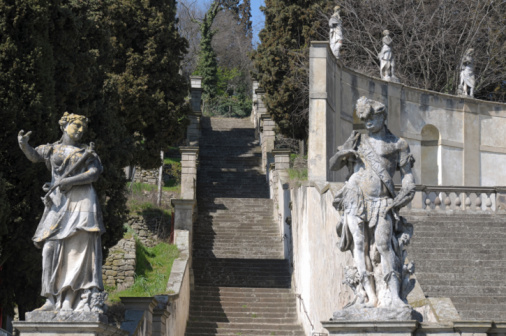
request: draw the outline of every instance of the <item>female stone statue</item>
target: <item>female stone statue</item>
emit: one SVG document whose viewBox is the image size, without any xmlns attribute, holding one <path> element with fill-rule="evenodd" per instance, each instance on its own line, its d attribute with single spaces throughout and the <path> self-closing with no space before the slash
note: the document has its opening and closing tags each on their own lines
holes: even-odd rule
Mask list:
<svg viewBox="0 0 506 336">
<path fill-rule="evenodd" d="M 458 90 L 458 94 L 462 96 L 468 96 L 473 97 L 474 95 L 475 80 L 474 69 L 474 61 L 473 57 L 474 53 L 474 49 L 470 48 L 465 53 L 462 59 L 461 64 L 460 81 Z"/>
<path fill-rule="evenodd" d="M 93 143 L 89 147 L 79 143 L 88 124 L 88 119 L 84 116 L 65 113 L 59 122 L 63 135 L 59 141 L 34 148 L 27 143 L 31 132 L 20 131 L 18 135 L 18 144 L 28 159 L 33 162 L 45 162 L 52 175 L 51 182 L 45 184 L 43 188 L 47 193 L 43 200 L 46 206 L 41 220 L 32 239 L 37 247 L 42 248 L 43 264 L 41 295 L 47 298 L 45 304 L 37 310 L 44 311 L 89 311 L 102 312 L 100 305 L 92 304 L 104 298 L 102 276 L 101 234 L 105 231 L 96 193 L 92 185 L 98 178 L 102 171 L 102 166 L 99 158 L 93 150 Z"/>
</svg>

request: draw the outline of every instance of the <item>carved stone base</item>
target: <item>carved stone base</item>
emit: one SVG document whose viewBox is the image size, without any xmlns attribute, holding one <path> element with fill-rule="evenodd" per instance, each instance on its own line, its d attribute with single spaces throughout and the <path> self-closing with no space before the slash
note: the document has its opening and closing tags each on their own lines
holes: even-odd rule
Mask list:
<svg viewBox="0 0 506 336">
<path fill-rule="evenodd" d="M 128 336 L 128 332 L 100 322 L 13 322 L 13 328 L 19 331 L 21 336 L 46 336 L 50 335 L 61 336 L 70 336 L 74 335 L 87 336 Z"/>
<path fill-rule="evenodd" d="M 412 336 L 419 323 L 415 321 L 330 321 L 328 322 L 322 322 L 323 328 L 327 329 L 330 335 L 344 335 L 365 336 L 369 335 L 380 336 Z"/>
<path fill-rule="evenodd" d="M 26 322 L 98 322 L 106 324 L 108 323 L 108 319 L 106 315 L 94 312 L 83 312 L 67 311 L 69 312 L 61 311 L 33 311 L 25 313 L 25 318 Z"/>
<path fill-rule="evenodd" d="M 414 310 L 410 307 L 396 308 L 360 308 L 350 307 L 345 309 L 334 312 L 333 316 L 331 320 L 334 321 L 340 321 L 344 320 L 351 321 L 405 321 L 414 320 L 413 315 Z"/>
<path fill-rule="evenodd" d="M 108 319 L 106 315 L 94 312 L 77 312 L 71 311 L 67 312 L 55 311 L 33 311 L 25 314 L 26 321 L 18 322 L 13 322 L 13 327 L 19 331 L 22 336 L 45 336 L 49 335 L 66 336 L 76 335 L 93 336 L 127 336 L 128 332 L 107 324 Z"/>
</svg>

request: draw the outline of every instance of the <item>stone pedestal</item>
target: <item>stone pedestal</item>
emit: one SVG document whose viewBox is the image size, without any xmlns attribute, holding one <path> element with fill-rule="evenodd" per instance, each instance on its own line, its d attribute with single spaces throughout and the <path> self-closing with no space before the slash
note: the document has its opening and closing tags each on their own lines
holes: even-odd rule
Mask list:
<svg viewBox="0 0 506 336">
<path fill-rule="evenodd" d="M 129 336 L 128 332 L 117 328 L 113 326 L 99 322 L 14 322 L 13 327 L 19 331 L 21 336 L 46 336 L 50 335 L 67 336 L 79 335 L 84 336 L 111 336 L 115 335 L 120 336 Z"/>
<path fill-rule="evenodd" d="M 107 324 L 107 316 L 98 313 L 88 312 L 67 312 L 45 311 L 34 311 L 25 314 L 26 321 L 14 322 L 13 327 L 20 332 L 20 335 L 41 336 L 55 335 L 68 336 L 75 335 L 98 336 L 105 336 L 116 335 L 127 336 L 128 332 Z"/>
<path fill-rule="evenodd" d="M 367 335 L 382 336 L 412 336 L 413 332 L 418 328 L 418 321 L 330 321 L 328 322 L 322 322 L 323 328 L 327 329 L 330 335 L 346 335 L 363 336 Z"/>
<path fill-rule="evenodd" d="M 262 159 L 262 171 L 267 173 L 267 169 L 270 163 L 273 163 L 272 152 L 274 148 L 275 136 L 275 123 L 268 114 L 261 114 L 261 137 Z"/>
<path fill-rule="evenodd" d="M 181 198 L 186 199 L 195 199 L 196 193 L 197 160 L 199 148 L 192 146 L 180 146 L 181 158 Z"/>
</svg>

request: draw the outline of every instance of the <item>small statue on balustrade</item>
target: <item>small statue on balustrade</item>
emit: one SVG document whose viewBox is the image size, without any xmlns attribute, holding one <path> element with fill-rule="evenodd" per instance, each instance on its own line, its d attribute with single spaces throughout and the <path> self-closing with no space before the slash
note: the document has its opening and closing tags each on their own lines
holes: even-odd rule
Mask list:
<svg viewBox="0 0 506 336">
<path fill-rule="evenodd" d="M 94 149 L 93 142 L 89 146 L 81 144 L 80 141 L 88 125 L 88 119 L 84 116 L 65 112 L 59 123 L 63 136 L 59 141 L 33 148 L 28 143 L 31 132 L 20 131 L 18 135 L 19 146 L 29 160 L 35 163 L 44 162 L 52 174 L 51 181 L 42 186 L 46 194 L 43 198 L 45 210 L 33 238 L 34 244 L 42 250 L 42 294 L 46 299 L 46 303 L 35 312 L 70 312 L 74 311 L 103 313 L 105 296 L 102 278 L 102 257 L 101 236 L 105 231 L 97 195 L 92 185 L 99 177 L 103 169 L 99 158 Z"/>
<path fill-rule="evenodd" d="M 342 310 L 334 313 L 334 319 L 411 319 L 412 309 L 408 304 L 406 297 L 414 285 L 414 280 L 410 278 L 414 271 L 414 264 L 406 264 L 406 248 L 413 234 L 413 226 L 399 215 L 399 210 L 411 201 L 415 193 L 415 183 L 412 171 L 414 161 L 407 142 L 391 133 L 386 125 L 387 111 L 384 104 L 361 96 L 356 105 L 357 116 L 364 122 L 367 133 L 363 134 L 355 131 L 330 159 L 330 170 L 337 170 L 347 167 L 349 173 L 346 184 L 336 195 L 334 204 L 342 216 L 336 228 L 340 239 L 339 247 L 342 252 L 350 251 L 354 259 L 354 266 L 348 266 L 345 271 L 345 282 L 354 290 L 355 298 Z M 400 190 L 396 191 L 393 180 L 396 170 L 400 171 L 402 183 Z"/>
<path fill-rule="evenodd" d="M 399 82 L 399 79 L 395 75 L 395 60 L 392 49 L 391 45 L 393 41 L 389 31 L 385 30 L 382 34 L 383 34 L 382 43 L 383 41 L 383 46 L 378 56 L 380 63 L 380 69 L 381 79 L 394 82 Z"/>
<path fill-rule="evenodd" d="M 340 57 L 340 49 L 342 45 L 343 34 L 342 29 L 342 21 L 339 13 L 340 9 L 340 6 L 335 6 L 334 12 L 329 21 L 329 25 L 330 29 L 329 33 L 330 47 L 335 57 L 338 58 Z"/>
<path fill-rule="evenodd" d="M 465 53 L 462 59 L 460 67 L 460 81 L 457 94 L 460 96 L 474 97 L 475 80 L 474 67 L 474 49 L 470 48 Z"/>
</svg>

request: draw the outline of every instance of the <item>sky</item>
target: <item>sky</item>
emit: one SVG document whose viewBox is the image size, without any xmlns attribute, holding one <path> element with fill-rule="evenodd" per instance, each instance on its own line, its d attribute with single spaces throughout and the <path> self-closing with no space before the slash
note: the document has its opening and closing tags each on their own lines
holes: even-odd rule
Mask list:
<svg viewBox="0 0 506 336">
<path fill-rule="evenodd" d="M 263 12 L 260 11 L 260 6 L 264 6 L 264 0 L 251 0 L 252 19 L 253 27 L 253 31 L 254 35 L 253 40 L 254 44 L 255 44 L 259 43 L 258 34 L 263 27 L 264 25 L 264 16 Z"/>
<path fill-rule="evenodd" d="M 260 7 L 264 5 L 264 0 L 250 0 L 251 2 L 252 19 L 253 31 L 253 42 L 255 46 L 259 41 L 258 34 L 264 25 L 264 14 L 260 11 Z M 209 6 L 212 0 L 196 0 L 195 3 L 199 5 L 205 6 Z"/>
</svg>

